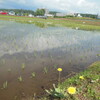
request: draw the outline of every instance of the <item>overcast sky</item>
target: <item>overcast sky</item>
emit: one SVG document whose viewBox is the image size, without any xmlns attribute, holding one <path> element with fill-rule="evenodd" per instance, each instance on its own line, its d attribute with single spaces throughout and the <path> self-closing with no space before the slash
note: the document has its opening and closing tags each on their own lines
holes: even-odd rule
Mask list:
<svg viewBox="0 0 100 100">
<path fill-rule="evenodd" d="M 90 13 L 95 14 L 99 13 L 100 15 L 100 0 L 0 0 L 0 8 L 7 8 L 12 9 L 10 8 L 19 9 L 25 9 L 36 10 L 38 8 L 46 8 L 50 10 L 62 12 L 71 12 L 86 13 Z"/>
</svg>

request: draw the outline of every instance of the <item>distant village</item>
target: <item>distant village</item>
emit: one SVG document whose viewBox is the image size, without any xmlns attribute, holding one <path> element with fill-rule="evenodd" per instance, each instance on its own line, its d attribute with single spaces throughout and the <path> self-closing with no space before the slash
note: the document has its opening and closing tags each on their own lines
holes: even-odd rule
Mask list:
<svg viewBox="0 0 100 100">
<path fill-rule="evenodd" d="M 50 11 L 47 9 L 44 8 L 40 8 L 36 10 L 38 13 L 35 13 L 35 12 L 31 10 L 27 10 L 19 9 L 20 10 L 14 9 L 13 11 L 13 9 L 9 11 L 9 9 L 0 9 L 0 15 L 6 15 L 17 16 L 21 16 L 36 17 L 41 17 L 39 18 L 44 17 L 45 18 L 49 17 L 53 18 L 54 17 L 62 18 L 71 17 L 88 17 L 93 18 L 100 19 L 100 15 L 98 14 L 90 14 L 76 13 L 66 13 L 58 12 Z M 41 12 L 38 11 L 40 11 L 43 10 L 41 14 Z M 44 10 L 44 14 L 43 12 Z"/>
</svg>

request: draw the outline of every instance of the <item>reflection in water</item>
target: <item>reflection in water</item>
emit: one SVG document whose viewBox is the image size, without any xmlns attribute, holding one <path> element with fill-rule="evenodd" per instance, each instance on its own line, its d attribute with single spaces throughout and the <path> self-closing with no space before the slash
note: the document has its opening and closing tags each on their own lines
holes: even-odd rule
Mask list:
<svg viewBox="0 0 100 100">
<path fill-rule="evenodd" d="M 74 45 L 77 49 L 77 46 L 81 47 L 82 45 L 86 45 L 82 47 L 84 48 L 82 49 L 87 49 L 88 47 L 90 48 L 94 47 L 99 46 L 100 33 L 99 35 L 98 32 L 96 32 L 82 31 L 64 28 L 55 27 L 51 27 L 43 29 L 37 27 L 33 25 L 21 24 L 16 23 L 12 22 L 10 24 L 6 22 L 0 22 L 5 26 L 0 29 L 0 56 L 2 56 L 7 53 L 12 54 L 20 52 L 29 52 L 45 50 L 49 49 L 53 49 L 57 48 L 61 49 L 65 47 L 66 49 L 70 49 L 68 48 Z"/>
<path fill-rule="evenodd" d="M 39 27 L 42 28 L 51 27 L 49 26 L 55 27 L 55 24 L 51 22 L 47 22 L 39 21 L 34 22 L 36 21 L 30 21 L 32 20 L 28 21 L 17 21 L 15 22 L 26 24 L 34 24 L 34 25 Z"/>
<path fill-rule="evenodd" d="M 6 21 L 0 21 L 0 88 L 2 88 L 2 84 L 7 81 L 8 83 L 8 87 L 7 91 L 4 91 L 0 90 L 0 100 L 14 100 L 14 98 L 17 94 L 18 100 L 21 98 L 23 92 L 26 95 L 32 95 L 35 93 L 39 94 L 44 91 L 40 87 L 45 85 L 45 88 L 47 88 L 57 81 L 57 77 L 56 68 L 58 67 L 62 67 L 63 69 L 62 77 L 64 77 L 72 72 L 76 72 L 80 71 L 84 69 L 91 63 L 95 61 L 100 60 L 100 57 L 95 56 L 100 53 L 100 34 L 99 32 L 89 31 L 76 30 L 62 27 L 50 27 L 40 28 L 32 24 L 24 24 Z M 18 83 L 18 77 L 22 77 L 23 81 L 22 84 Z M 36 76 L 36 77 L 32 79 L 30 78 L 33 72 L 35 72 Z M 47 74 L 43 73 L 45 68 L 48 70 Z M 25 68 L 23 71 L 21 67 L 24 63 Z M 45 26 L 41 24 L 41 26 L 43 26 L 44 27 Z"/>
</svg>

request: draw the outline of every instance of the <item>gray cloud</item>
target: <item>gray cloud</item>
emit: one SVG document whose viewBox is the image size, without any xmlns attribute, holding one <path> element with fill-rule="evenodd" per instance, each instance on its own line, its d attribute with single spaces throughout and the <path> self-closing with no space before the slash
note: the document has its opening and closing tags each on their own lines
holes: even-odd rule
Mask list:
<svg viewBox="0 0 100 100">
<path fill-rule="evenodd" d="M 15 7 L 16 8 L 20 7 L 28 9 L 32 8 L 31 9 L 44 7 L 50 9 L 57 10 L 65 12 L 81 12 L 85 13 L 83 12 L 90 13 L 99 13 L 100 11 L 100 2 L 97 2 L 96 4 L 96 0 L 93 2 L 93 0 L 90 2 L 90 0 L 0 0 L 0 9 L 1 7 L 6 8 L 8 7 L 9 8 Z"/>
</svg>

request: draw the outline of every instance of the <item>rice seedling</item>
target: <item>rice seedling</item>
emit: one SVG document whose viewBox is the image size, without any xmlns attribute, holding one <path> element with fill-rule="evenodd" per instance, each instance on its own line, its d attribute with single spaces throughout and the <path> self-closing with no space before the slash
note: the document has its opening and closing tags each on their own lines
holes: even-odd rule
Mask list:
<svg viewBox="0 0 100 100">
<path fill-rule="evenodd" d="M 23 71 L 25 68 L 25 63 L 22 63 L 21 67 Z"/>
<path fill-rule="evenodd" d="M 54 67 L 55 70 L 57 67 L 56 63 L 53 67 Z"/>
<path fill-rule="evenodd" d="M 8 86 L 8 81 L 5 81 L 3 84 L 3 89 L 6 89 Z"/>
<path fill-rule="evenodd" d="M 36 73 L 34 72 L 33 73 L 32 71 L 31 76 L 33 79 L 36 75 Z"/>
<path fill-rule="evenodd" d="M 48 71 L 47 67 L 43 67 L 45 68 L 43 69 L 45 74 L 49 73 L 48 72 Z"/>
<path fill-rule="evenodd" d="M 20 82 L 24 81 L 23 80 L 21 76 L 19 77 L 18 78 L 19 83 Z"/>
</svg>

